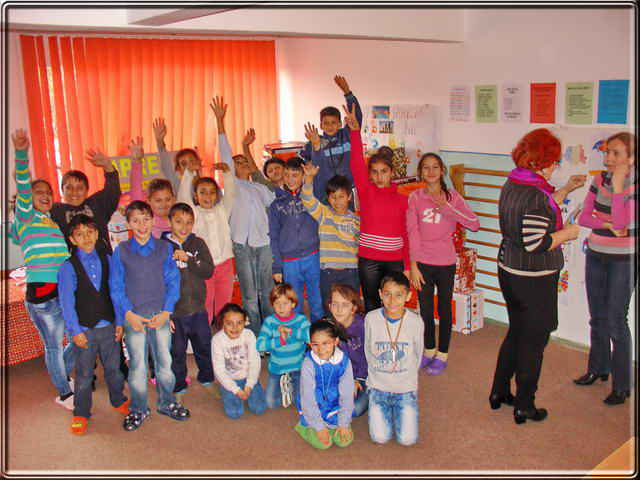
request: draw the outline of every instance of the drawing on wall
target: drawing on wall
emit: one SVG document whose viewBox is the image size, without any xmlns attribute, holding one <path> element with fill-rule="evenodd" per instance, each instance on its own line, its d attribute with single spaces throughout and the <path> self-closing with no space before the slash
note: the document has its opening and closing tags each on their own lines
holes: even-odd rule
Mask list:
<svg viewBox="0 0 640 480">
<path fill-rule="evenodd" d="M 558 292 L 559 302 L 565 305 L 569 305 L 569 294 L 570 278 L 570 274 L 568 270 L 562 270 L 559 278 L 558 285 Z"/>
<path fill-rule="evenodd" d="M 380 147 L 387 146 L 394 150 L 394 179 L 404 178 L 415 175 L 419 158 L 426 152 L 438 152 L 440 148 L 440 131 L 438 110 L 436 105 L 421 104 L 423 105 L 391 105 L 387 106 L 373 105 L 362 105 L 363 118 L 362 125 L 362 138 L 365 156 L 368 157 L 377 152 Z"/>
</svg>

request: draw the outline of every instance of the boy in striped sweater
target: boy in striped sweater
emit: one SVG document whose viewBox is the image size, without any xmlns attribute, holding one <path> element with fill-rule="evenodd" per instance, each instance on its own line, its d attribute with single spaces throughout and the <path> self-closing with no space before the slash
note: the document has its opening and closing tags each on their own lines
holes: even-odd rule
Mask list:
<svg viewBox="0 0 640 480">
<path fill-rule="evenodd" d="M 304 207 L 319 224 L 318 232 L 320 241 L 320 287 L 322 302 L 326 315 L 329 315 L 327 300 L 330 286 L 334 283 L 347 284 L 359 293 L 360 287 L 357 255 L 360 227 L 360 217 L 349 210 L 352 186 L 349 179 L 341 175 L 333 176 L 326 184 L 326 193 L 330 207 L 323 205 L 313 194 L 313 180 L 320 168 L 312 163 L 308 163 L 304 166 L 305 176 L 301 197 Z"/>
<path fill-rule="evenodd" d="M 25 130 L 19 128 L 12 136 L 15 149 L 15 174 L 17 193 L 14 218 L 9 234 L 13 242 L 20 245 L 26 268 L 26 287 L 25 302 L 30 317 L 42 338 L 45 350 L 45 364 L 51 380 L 59 394 L 54 400 L 69 410 L 73 410 L 73 386 L 68 375 L 73 369 L 75 362 L 75 355 L 71 341 L 63 350 L 65 327 L 58 292 L 57 273 L 69 254 L 64 236 L 57 223 L 49 217 L 53 202 L 52 186 L 44 179 L 30 180 L 28 153 L 30 143 Z"/>
<path fill-rule="evenodd" d="M 298 314 L 294 310 L 298 302 L 298 297 L 293 287 L 287 283 L 280 283 L 273 288 L 270 297 L 270 301 L 275 313 L 265 318 L 256 341 L 256 349 L 261 352 L 266 351 L 270 353 L 268 360 L 268 369 L 269 373 L 266 390 L 266 402 L 268 408 L 277 408 L 281 401 L 285 408 L 296 401 L 299 395 L 301 363 L 306 349 L 306 344 L 310 342 L 309 335 L 310 323 L 304 315 Z"/>
</svg>

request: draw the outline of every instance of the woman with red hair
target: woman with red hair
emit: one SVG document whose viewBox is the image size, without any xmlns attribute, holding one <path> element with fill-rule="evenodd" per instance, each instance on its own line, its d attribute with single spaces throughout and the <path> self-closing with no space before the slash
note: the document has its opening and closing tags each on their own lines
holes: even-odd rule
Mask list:
<svg viewBox="0 0 640 480">
<path fill-rule="evenodd" d="M 561 156 L 561 143 L 548 129 L 536 129 L 523 137 L 511 153 L 515 166 L 502 189 L 499 201 L 499 223 L 503 237 L 498 254 L 498 280 L 507 305 L 509 328 L 499 352 L 489 403 L 492 409 L 498 409 L 502 403 L 514 406 L 515 424 L 523 424 L 526 420 L 543 421 L 547 415 L 546 409 L 535 407 L 534 401 L 543 358 L 543 352 L 551 333 L 558 327 L 557 300 L 557 283 L 564 260 L 560 245 L 578 237 L 579 227 L 574 224 L 563 225 L 559 206 L 569 193 L 585 184 L 586 175 L 573 175 L 566 185 L 556 190 L 548 182 Z M 510 382 L 515 373 L 516 395 L 511 395 Z"/>
</svg>

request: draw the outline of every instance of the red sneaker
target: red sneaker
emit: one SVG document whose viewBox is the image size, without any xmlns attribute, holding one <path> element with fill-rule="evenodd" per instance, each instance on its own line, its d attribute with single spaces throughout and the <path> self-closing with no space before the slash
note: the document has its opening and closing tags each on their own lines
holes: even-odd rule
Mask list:
<svg viewBox="0 0 640 480">
<path fill-rule="evenodd" d="M 123 404 L 118 407 L 112 407 L 112 409 L 126 415 L 130 412 L 129 411 L 130 400 L 126 400 Z"/>
</svg>

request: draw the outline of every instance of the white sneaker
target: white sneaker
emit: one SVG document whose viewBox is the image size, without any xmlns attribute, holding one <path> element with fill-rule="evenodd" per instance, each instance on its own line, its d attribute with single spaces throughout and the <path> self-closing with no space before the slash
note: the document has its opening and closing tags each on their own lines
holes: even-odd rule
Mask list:
<svg viewBox="0 0 640 480">
<path fill-rule="evenodd" d="M 74 408 L 74 395 L 72 394 L 64 400 L 61 400 L 61 397 L 59 396 L 55 398 L 55 402 L 69 410 L 73 410 Z"/>
<path fill-rule="evenodd" d="M 193 350 L 190 340 L 188 340 L 187 350 L 185 351 L 189 354 L 193 354 L 194 353 Z"/>
<path fill-rule="evenodd" d="M 282 399 L 282 404 L 284 408 L 288 408 L 291 404 L 292 398 L 292 393 L 293 387 L 291 377 L 289 372 L 285 373 L 287 374 L 281 375 L 280 379 L 280 383 Z"/>
</svg>

